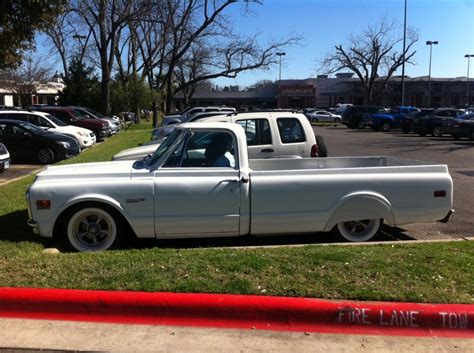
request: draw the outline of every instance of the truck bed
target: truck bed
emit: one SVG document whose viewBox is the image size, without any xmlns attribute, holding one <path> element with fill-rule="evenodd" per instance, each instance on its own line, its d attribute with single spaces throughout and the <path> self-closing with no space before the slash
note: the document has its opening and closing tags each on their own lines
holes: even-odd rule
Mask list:
<svg viewBox="0 0 474 353">
<path fill-rule="evenodd" d="M 365 174 L 376 173 L 408 173 L 412 172 L 441 173 L 448 173 L 447 165 L 445 165 L 429 162 L 385 156 L 369 156 L 365 157 L 347 157 L 309 158 L 267 159 L 249 160 L 250 169 L 256 174 L 276 172 L 280 173 L 294 173 L 295 171 L 308 172 L 322 174 L 344 174 L 361 173 Z"/>
</svg>

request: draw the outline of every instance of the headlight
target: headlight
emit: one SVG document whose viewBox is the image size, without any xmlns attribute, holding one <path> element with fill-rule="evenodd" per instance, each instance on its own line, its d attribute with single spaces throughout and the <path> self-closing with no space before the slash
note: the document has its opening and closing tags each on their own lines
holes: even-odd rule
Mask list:
<svg viewBox="0 0 474 353">
<path fill-rule="evenodd" d="M 58 143 L 64 147 L 66 148 L 70 148 L 71 146 L 72 145 L 68 142 L 60 141 Z"/>
</svg>

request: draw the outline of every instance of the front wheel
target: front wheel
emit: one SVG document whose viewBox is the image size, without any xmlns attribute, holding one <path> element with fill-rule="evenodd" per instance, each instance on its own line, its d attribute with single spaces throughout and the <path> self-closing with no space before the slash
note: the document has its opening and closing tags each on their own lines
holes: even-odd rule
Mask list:
<svg viewBox="0 0 474 353">
<path fill-rule="evenodd" d="M 43 147 L 38 151 L 37 156 L 38 162 L 45 165 L 54 163 L 55 157 L 55 155 L 52 149 L 47 147 Z"/>
<path fill-rule="evenodd" d="M 326 157 L 328 156 L 327 147 L 326 145 L 323 137 L 319 135 L 317 135 L 315 136 L 319 151 L 318 157 Z"/>
<path fill-rule="evenodd" d="M 353 242 L 363 242 L 367 241 L 371 239 L 378 234 L 382 223 L 380 219 L 365 219 L 367 220 L 362 220 L 341 222 L 337 224 L 337 228 L 339 233 L 342 237 L 348 241 Z"/>
<path fill-rule="evenodd" d="M 385 132 L 389 132 L 391 130 L 391 126 L 390 122 L 383 122 L 381 128 L 382 131 Z"/>
<path fill-rule="evenodd" d="M 107 206 L 94 206 L 81 206 L 71 209 L 66 216 L 65 227 L 65 240 L 69 248 L 79 252 L 104 251 L 112 247 L 118 243 L 120 237 L 118 224 L 119 218 L 116 211 Z"/>
</svg>

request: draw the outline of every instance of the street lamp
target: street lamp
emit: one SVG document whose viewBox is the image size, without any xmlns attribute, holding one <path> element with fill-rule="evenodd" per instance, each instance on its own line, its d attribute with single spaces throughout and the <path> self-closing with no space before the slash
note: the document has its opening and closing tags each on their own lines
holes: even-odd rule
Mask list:
<svg viewBox="0 0 474 353">
<path fill-rule="evenodd" d="M 281 87 L 281 68 L 282 56 L 286 55 L 286 53 L 284 52 L 277 52 L 276 55 L 279 56 L 279 74 L 278 91 L 278 108 L 282 107 L 281 106 L 281 91 L 280 93 Z"/>
<path fill-rule="evenodd" d="M 429 45 L 430 47 L 430 55 L 429 68 L 429 72 L 428 91 L 428 102 L 427 106 L 429 109 L 430 105 L 430 97 L 431 91 L 430 93 L 431 87 L 431 69 L 432 51 L 432 45 L 437 45 L 438 43 L 438 41 L 426 41 L 426 45 Z"/>
<path fill-rule="evenodd" d="M 402 74 L 402 92 L 401 105 L 405 107 L 405 63 L 406 43 L 406 27 L 407 7 L 407 0 L 405 0 L 404 5 L 404 23 L 403 44 L 403 53 Z"/>
<path fill-rule="evenodd" d="M 467 107 L 471 106 L 470 105 L 470 95 L 469 78 L 469 70 L 470 58 L 473 57 L 474 57 L 474 54 L 466 54 L 464 57 L 468 59 L 467 72 Z"/>
</svg>

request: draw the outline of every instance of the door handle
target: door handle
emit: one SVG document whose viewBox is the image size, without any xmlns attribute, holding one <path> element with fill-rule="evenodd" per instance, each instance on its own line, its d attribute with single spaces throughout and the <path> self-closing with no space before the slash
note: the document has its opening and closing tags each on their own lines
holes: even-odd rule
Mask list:
<svg viewBox="0 0 474 353">
<path fill-rule="evenodd" d="M 270 148 L 265 148 L 267 149 L 262 149 L 261 152 L 274 152 L 274 149 Z"/>
</svg>

